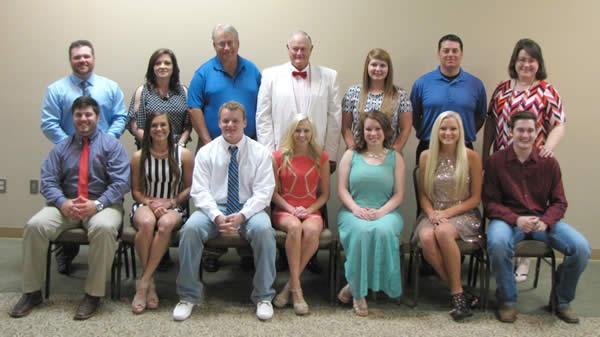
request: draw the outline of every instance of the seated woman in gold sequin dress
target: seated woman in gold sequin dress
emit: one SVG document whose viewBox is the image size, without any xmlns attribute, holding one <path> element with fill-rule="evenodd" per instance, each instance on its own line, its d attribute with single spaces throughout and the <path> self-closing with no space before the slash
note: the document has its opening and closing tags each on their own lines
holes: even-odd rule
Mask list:
<svg viewBox="0 0 600 337">
<path fill-rule="evenodd" d="M 450 314 L 454 320 L 461 320 L 472 315 L 471 311 L 472 295 L 468 294 L 466 299 L 461 282 L 461 255 L 456 241 L 457 237 L 469 242 L 477 242 L 482 239 L 481 220 L 477 207 L 480 202 L 482 186 L 482 166 L 480 156 L 475 152 L 465 147 L 464 131 L 460 115 L 456 112 L 446 111 L 438 116 L 433 126 L 429 149 L 421 153 L 419 161 L 419 201 L 422 211 L 417 221 L 414 240 L 419 240 L 425 258 L 450 288 L 452 308 Z"/>
</svg>

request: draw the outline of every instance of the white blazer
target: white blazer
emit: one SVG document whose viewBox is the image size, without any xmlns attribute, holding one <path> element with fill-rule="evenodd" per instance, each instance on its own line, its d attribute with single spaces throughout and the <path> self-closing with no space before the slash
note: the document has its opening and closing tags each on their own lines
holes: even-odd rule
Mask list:
<svg viewBox="0 0 600 337">
<path fill-rule="evenodd" d="M 278 148 L 287 129 L 294 116 L 298 114 L 296 100 L 294 94 L 291 71 L 292 67 L 289 62 L 284 64 L 265 69 L 262 74 L 261 84 L 258 95 L 256 118 L 257 140 L 272 151 Z M 310 65 L 310 89 L 311 93 L 308 114 L 314 125 L 316 133 L 315 141 L 328 152 L 330 160 L 335 161 L 337 154 L 341 133 L 341 108 L 338 93 L 339 87 L 336 71 L 325 67 Z"/>
</svg>

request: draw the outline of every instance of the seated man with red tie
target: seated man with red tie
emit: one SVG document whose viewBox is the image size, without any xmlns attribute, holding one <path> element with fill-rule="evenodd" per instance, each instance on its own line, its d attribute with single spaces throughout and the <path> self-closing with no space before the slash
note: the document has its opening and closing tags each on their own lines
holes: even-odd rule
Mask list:
<svg viewBox="0 0 600 337">
<path fill-rule="evenodd" d="M 75 320 L 85 320 L 94 314 L 98 306 L 100 298 L 105 295 L 106 281 L 117 246 L 117 232 L 122 219 L 123 209 L 122 205 L 123 195 L 130 190 L 129 182 L 130 168 L 127 152 L 116 138 L 105 133 L 97 127 L 100 117 L 100 109 L 98 103 L 90 96 L 81 96 L 74 101 L 71 109 L 75 133 L 55 146 L 44 161 L 41 170 L 41 192 L 46 199 L 47 205 L 30 219 L 24 228 L 23 241 L 23 295 L 8 313 L 13 317 L 23 317 L 42 301 L 41 289 L 45 274 L 46 258 L 49 241 L 55 239 L 65 230 L 81 226 L 87 231 L 89 242 L 88 264 L 89 268 L 84 290 L 85 295 L 74 316 Z"/>
<path fill-rule="evenodd" d="M 177 293 L 180 299 L 173 311 L 173 320 L 183 321 L 191 315 L 193 307 L 203 301 L 203 285 L 199 277 L 199 268 L 205 242 L 220 235 L 239 235 L 249 241 L 253 251 L 255 268 L 251 298 L 256 305 L 256 317 L 261 320 L 268 320 L 274 315 L 271 301 L 276 293 L 272 286 L 276 276 L 275 265 L 276 246 L 274 234 L 269 217 L 264 210 L 270 204 L 275 185 L 270 151 L 260 144 L 244 134 L 247 119 L 244 107 L 236 102 L 225 102 L 218 111 L 218 124 L 222 134 L 198 150 L 195 162 L 191 192 L 191 197 L 197 210 L 193 213 L 180 230 L 179 254 L 180 266 L 177 281 Z"/>
</svg>

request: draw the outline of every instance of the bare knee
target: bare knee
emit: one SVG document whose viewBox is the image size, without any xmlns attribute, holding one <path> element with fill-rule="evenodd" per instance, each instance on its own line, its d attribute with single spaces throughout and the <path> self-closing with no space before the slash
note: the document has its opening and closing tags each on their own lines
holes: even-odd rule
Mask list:
<svg viewBox="0 0 600 337">
<path fill-rule="evenodd" d="M 305 222 L 303 227 L 302 230 L 302 234 L 304 238 L 311 240 L 318 240 L 321 232 L 322 230 L 321 226 L 313 223 L 309 223 Z"/>
<path fill-rule="evenodd" d="M 436 239 L 433 228 L 428 228 L 421 230 L 419 233 L 419 238 L 421 245 L 424 250 L 430 250 L 434 248 L 437 244 Z"/>
<path fill-rule="evenodd" d="M 158 235 L 171 235 L 174 229 L 178 224 L 178 223 L 177 219 L 170 218 L 166 219 L 165 220 L 165 216 L 162 216 L 157 223 L 157 231 Z"/>
<path fill-rule="evenodd" d="M 137 229 L 138 233 L 142 234 L 143 235 L 153 235 L 156 224 L 156 219 L 152 217 L 148 216 L 141 216 L 139 217 L 135 217 L 134 220 L 134 224 Z"/>
<path fill-rule="evenodd" d="M 299 219 L 295 218 L 287 224 L 287 235 L 289 236 L 296 237 L 300 237 L 300 236 L 302 232 L 302 225 Z"/>
<path fill-rule="evenodd" d="M 439 225 L 434 232 L 436 238 L 438 242 L 442 241 L 446 242 L 449 241 L 453 241 L 455 240 L 457 236 L 457 232 L 453 225 L 448 223 L 440 225 Z"/>
</svg>

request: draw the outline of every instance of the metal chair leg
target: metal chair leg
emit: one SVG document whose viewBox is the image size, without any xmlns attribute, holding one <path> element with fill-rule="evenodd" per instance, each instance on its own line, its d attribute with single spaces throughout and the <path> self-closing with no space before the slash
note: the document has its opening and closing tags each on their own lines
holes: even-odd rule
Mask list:
<svg viewBox="0 0 600 337">
<path fill-rule="evenodd" d="M 419 270 L 421 258 L 421 252 L 419 248 L 417 248 L 416 250 L 415 248 L 413 259 L 414 259 L 413 264 L 414 281 L 413 288 L 413 303 L 412 307 L 414 308 L 418 305 L 419 291 Z"/>
<path fill-rule="evenodd" d="M 336 245 L 335 240 L 330 244 L 329 251 L 329 281 L 330 299 L 330 303 L 332 306 L 335 302 L 335 268 L 336 268 L 335 264 L 336 256 L 335 257 L 336 251 L 335 247 Z"/>
<path fill-rule="evenodd" d="M 50 242 L 48 247 L 47 254 L 46 274 L 45 287 L 45 299 L 49 298 L 50 281 L 51 269 L 51 264 L 52 248 L 53 244 L 54 243 Z"/>
<path fill-rule="evenodd" d="M 536 266 L 534 282 L 533 288 L 537 288 L 539 279 L 539 275 L 541 262 L 541 258 L 539 257 L 538 257 L 536 262 Z"/>
<path fill-rule="evenodd" d="M 130 247 L 131 259 L 131 268 L 134 280 L 137 279 L 137 272 L 136 261 L 136 257 L 135 252 L 134 245 L 131 245 Z"/>
</svg>

